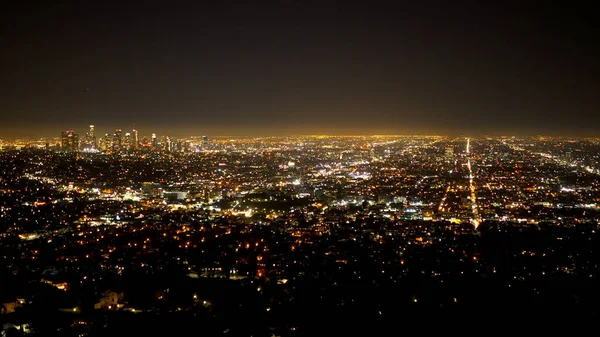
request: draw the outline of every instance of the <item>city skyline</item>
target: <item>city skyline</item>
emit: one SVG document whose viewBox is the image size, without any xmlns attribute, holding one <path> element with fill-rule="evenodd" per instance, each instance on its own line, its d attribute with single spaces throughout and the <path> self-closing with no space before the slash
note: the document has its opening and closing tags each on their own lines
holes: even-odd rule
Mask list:
<svg viewBox="0 0 600 337">
<path fill-rule="evenodd" d="M 178 138 L 201 137 L 207 135 L 214 137 L 239 137 L 243 138 L 262 137 L 286 137 L 309 136 L 405 136 L 430 136 L 453 137 L 550 137 L 579 138 L 596 138 L 600 137 L 595 127 L 591 127 L 587 130 L 571 131 L 526 130 L 522 131 L 514 130 L 498 130 L 493 132 L 477 131 L 429 131 L 423 128 L 419 129 L 401 130 L 388 129 L 367 130 L 356 128 L 334 128 L 292 129 L 262 130 L 232 131 L 225 128 L 221 129 L 211 128 L 175 128 L 160 126 L 139 126 L 134 123 L 126 127 L 119 123 L 108 125 L 110 126 L 94 124 L 97 130 L 97 135 L 114 134 L 115 129 L 122 129 L 124 133 L 131 133 L 137 129 L 140 136 L 150 136 L 154 134 Z M 60 138 L 60 133 L 64 131 L 73 131 L 85 135 L 87 129 L 91 125 L 83 123 L 75 126 L 63 128 L 46 128 L 39 132 L 33 132 L 18 134 L 0 134 L 0 141 L 13 141 L 21 139 L 45 139 Z"/>
</svg>

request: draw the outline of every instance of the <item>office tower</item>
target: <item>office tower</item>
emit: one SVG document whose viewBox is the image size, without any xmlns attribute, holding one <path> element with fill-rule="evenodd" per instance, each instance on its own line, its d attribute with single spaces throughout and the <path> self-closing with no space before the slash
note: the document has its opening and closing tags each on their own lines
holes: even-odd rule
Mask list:
<svg viewBox="0 0 600 337">
<path fill-rule="evenodd" d="M 113 140 L 112 142 L 112 137 L 108 133 L 104 135 L 104 138 L 102 138 L 102 145 L 100 148 L 105 151 L 113 148 L 112 147 Z"/>
<path fill-rule="evenodd" d="M 209 146 L 208 145 L 208 137 L 206 136 L 202 136 L 202 143 L 203 147 Z"/>
<path fill-rule="evenodd" d="M 190 146 L 191 144 L 189 140 L 186 140 L 183 145 L 183 151 L 186 152 L 190 152 Z"/>
<path fill-rule="evenodd" d="M 165 151 L 167 148 L 166 136 L 161 136 L 159 143 L 159 145 L 161 149 L 161 150 Z"/>
<path fill-rule="evenodd" d="M 100 139 L 98 141 L 98 148 L 101 150 L 105 150 L 107 149 L 107 145 L 105 140 L 106 136 L 106 134 L 104 137 L 100 137 Z"/>
<path fill-rule="evenodd" d="M 131 140 L 132 138 L 130 133 L 125 133 L 124 142 L 122 147 L 128 150 L 129 150 L 133 148 L 131 142 L 132 144 Z"/>
<path fill-rule="evenodd" d="M 71 147 L 71 151 L 73 152 L 77 152 L 79 149 L 80 142 L 79 135 L 75 133 L 73 133 Z"/>
<path fill-rule="evenodd" d="M 132 143 L 132 147 L 134 150 L 138 148 L 139 144 L 138 131 L 134 126 L 133 132 Z"/>
<path fill-rule="evenodd" d="M 68 148 L 69 140 L 69 132 L 68 130 L 66 131 L 62 131 L 61 134 L 61 147 L 64 151 L 65 150 Z"/>
<path fill-rule="evenodd" d="M 155 133 L 153 133 L 152 136 L 151 145 L 153 149 L 154 147 L 154 149 L 158 148 L 158 141 L 157 137 Z"/>
<path fill-rule="evenodd" d="M 93 143 L 94 146 L 95 144 L 95 139 L 96 141 L 95 133 L 95 129 L 94 125 L 90 125 L 88 133 L 88 136 Z"/>
<path fill-rule="evenodd" d="M 85 144 L 86 148 L 94 148 L 94 150 L 97 146 L 97 143 L 95 133 L 95 129 L 94 125 L 90 125 L 89 127 L 89 131 L 87 132 L 85 140 Z"/>
<path fill-rule="evenodd" d="M 167 135 L 166 140 L 166 144 L 165 148 L 167 152 L 171 152 L 172 150 L 172 142 L 171 140 Z"/>
<path fill-rule="evenodd" d="M 96 138 L 95 133 L 95 129 L 94 125 L 90 125 L 89 130 L 86 134 L 85 138 L 82 142 L 82 147 L 86 149 L 96 149 L 98 144 Z"/>
<path fill-rule="evenodd" d="M 122 148 L 122 131 L 121 129 L 117 129 L 115 130 L 114 139 L 114 146 L 117 150 L 121 150 Z"/>
<path fill-rule="evenodd" d="M 61 146 L 64 151 L 71 152 L 77 152 L 79 148 L 79 135 L 77 134 L 72 130 L 66 130 L 61 133 Z"/>
</svg>

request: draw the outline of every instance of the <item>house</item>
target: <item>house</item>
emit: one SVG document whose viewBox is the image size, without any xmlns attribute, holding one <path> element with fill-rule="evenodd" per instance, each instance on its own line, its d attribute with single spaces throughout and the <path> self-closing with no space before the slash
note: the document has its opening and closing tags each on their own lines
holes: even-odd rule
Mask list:
<svg viewBox="0 0 600 337">
<path fill-rule="evenodd" d="M 111 290 L 104 292 L 98 302 L 94 304 L 94 309 L 99 310 L 115 310 L 120 308 L 124 305 L 122 303 L 118 303 L 123 301 L 123 293 L 118 293 Z"/>
<path fill-rule="evenodd" d="M 11 313 L 15 312 L 16 308 L 21 307 L 25 304 L 25 300 L 22 298 L 17 298 L 15 299 L 17 300 L 8 302 L 0 303 L 0 313 L 5 314 Z"/>
</svg>

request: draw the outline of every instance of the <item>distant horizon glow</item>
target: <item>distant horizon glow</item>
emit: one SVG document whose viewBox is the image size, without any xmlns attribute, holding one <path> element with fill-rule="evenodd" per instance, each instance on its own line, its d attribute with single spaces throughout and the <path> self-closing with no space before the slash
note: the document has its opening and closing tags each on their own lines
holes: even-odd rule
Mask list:
<svg viewBox="0 0 600 337">
<path fill-rule="evenodd" d="M 419 130 L 394 132 L 389 130 L 373 130 L 367 129 L 359 131 L 353 128 L 328 130 L 292 130 L 280 129 L 272 131 L 246 129 L 242 130 L 202 129 L 196 131 L 191 128 L 166 128 L 162 126 L 156 127 L 136 125 L 135 130 L 139 132 L 139 138 L 150 137 L 154 134 L 160 137 L 165 136 L 180 138 L 200 137 L 205 136 L 222 138 L 227 137 L 242 138 L 251 137 L 318 137 L 383 137 L 406 136 L 457 137 L 554 137 L 581 138 L 598 138 L 600 134 L 592 127 L 589 131 L 581 130 L 563 130 L 554 132 L 548 131 L 523 131 L 517 130 L 513 131 L 479 132 L 454 130 L 442 131 L 429 131 Z M 89 129 L 89 124 L 65 128 L 47 128 L 34 132 L 30 130 L 26 132 L 0 133 L 0 140 L 10 141 L 20 139 L 60 138 L 60 132 L 67 130 L 72 130 L 81 136 L 86 134 Z M 106 134 L 113 135 L 116 129 L 122 129 L 125 135 L 129 130 L 124 127 L 116 127 L 94 126 L 96 137 L 102 137 Z M 130 129 L 134 130 L 133 125 Z"/>
</svg>

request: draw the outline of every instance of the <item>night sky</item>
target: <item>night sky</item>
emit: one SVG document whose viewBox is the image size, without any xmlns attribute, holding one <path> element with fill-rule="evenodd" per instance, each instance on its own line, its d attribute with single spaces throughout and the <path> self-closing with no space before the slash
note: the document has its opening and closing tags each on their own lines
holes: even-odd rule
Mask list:
<svg viewBox="0 0 600 337">
<path fill-rule="evenodd" d="M 203 0 L 190 2 L 166 1 L 65 1 L 55 4 L 17 1 L 0 9 L 1 72 L 0 89 L 0 139 L 21 136 L 58 136 L 63 129 L 74 129 L 84 135 L 87 125 L 94 124 L 100 134 L 120 127 L 129 131 L 135 122 L 141 134 L 214 135 L 350 134 L 539 134 L 596 135 L 600 120 L 600 61 L 595 23 L 599 13 L 588 3 L 573 1 L 541 1 L 535 6 L 529 2 L 445 1 Z"/>
</svg>

